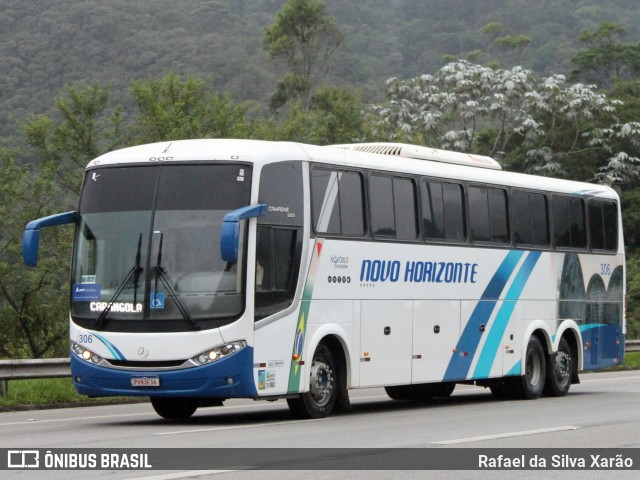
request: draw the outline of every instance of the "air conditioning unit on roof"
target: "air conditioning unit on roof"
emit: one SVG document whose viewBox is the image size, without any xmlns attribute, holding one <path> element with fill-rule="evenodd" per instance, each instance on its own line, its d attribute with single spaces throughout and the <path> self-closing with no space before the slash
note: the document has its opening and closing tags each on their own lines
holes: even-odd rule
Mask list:
<svg viewBox="0 0 640 480">
<path fill-rule="evenodd" d="M 361 152 L 425 160 L 485 168 L 497 170 L 501 170 L 500 164 L 491 157 L 465 153 L 436 149 L 428 147 L 397 143 L 360 143 L 358 144 L 349 144 L 331 145 L 330 147 Z"/>
</svg>

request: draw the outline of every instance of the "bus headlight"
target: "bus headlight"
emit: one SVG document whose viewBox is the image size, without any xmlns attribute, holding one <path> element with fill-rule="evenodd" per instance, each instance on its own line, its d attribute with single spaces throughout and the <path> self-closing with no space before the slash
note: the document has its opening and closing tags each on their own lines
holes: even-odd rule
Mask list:
<svg viewBox="0 0 640 480">
<path fill-rule="evenodd" d="M 79 357 L 85 361 L 89 363 L 96 364 L 100 363 L 103 359 L 98 355 L 85 348 L 78 344 L 72 342 L 71 347 L 74 353 Z"/>
<path fill-rule="evenodd" d="M 191 359 L 194 362 L 199 365 L 205 365 L 229 356 L 237 352 L 246 347 L 246 341 L 236 341 L 220 346 L 218 346 L 197 355 Z"/>
</svg>

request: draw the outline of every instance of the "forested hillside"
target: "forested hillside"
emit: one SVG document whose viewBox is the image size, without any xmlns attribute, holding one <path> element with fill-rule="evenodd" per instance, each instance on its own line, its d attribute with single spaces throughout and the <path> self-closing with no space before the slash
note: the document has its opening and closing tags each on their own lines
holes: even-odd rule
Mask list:
<svg viewBox="0 0 640 480">
<path fill-rule="evenodd" d="M 7 144 L 7 135 L 16 133 L 16 124 L 31 115 L 50 110 L 52 98 L 71 82 L 98 83 L 107 86 L 126 103 L 134 100 L 127 95 L 131 80 L 158 77 L 171 72 L 181 75 L 210 76 L 214 87 L 238 100 L 253 100 L 264 104 L 272 93 L 279 75 L 261 48 L 265 28 L 272 23 L 284 0 L 80 0 L 0 0 L 0 138 Z M 639 39 L 640 11 L 636 3 L 622 0 L 327 0 L 327 4 L 346 40 L 333 59 L 329 79 L 333 84 L 361 87 L 365 101 L 381 100 L 384 95 L 384 81 L 391 76 L 405 78 L 433 72 L 445 63 L 444 56 L 463 57 L 474 51 L 474 62 L 500 59 L 506 66 L 523 65 L 541 75 L 570 72 L 572 58 L 580 47 L 577 39 L 581 31 L 594 28 L 604 21 L 611 21 L 625 27 L 628 39 Z"/>
</svg>

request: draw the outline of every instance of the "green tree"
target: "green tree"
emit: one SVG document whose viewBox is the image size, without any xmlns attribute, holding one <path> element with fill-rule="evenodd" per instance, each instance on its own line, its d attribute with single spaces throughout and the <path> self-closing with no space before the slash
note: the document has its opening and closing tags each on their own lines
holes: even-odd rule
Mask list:
<svg viewBox="0 0 640 480">
<path fill-rule="evenodd" d="M 68 316 L 68 286 L 67 282 L 71 247 L 71 229 L 43 229 L 41 236 L 39 269 L 28 269 L 23 265 L 21 255 L 21 234 L 28 221 L 54 213 L 52 206 L 59 195 L 54 169 L 44 167 L 34 172 L 16 162 L 17 152 L 0 149 L 0 174 L 3 179 L 0 195 L 0 218 L 4 219 L 0 227 L 0 356 L 11 358 L 40 358 L 46 356 L 63 356 L 67 354 Z"/>
<path fill-rule="evenodd" d="M 98 85 L 83 87 L 73 84 L 65 87 L 63 94 L 54 100 L 55 113 L 53 117 L 38 115 L 30 118 L 23 126 L 26 141 L 32 150 L 29 154 L 34 156 L 37 162 L 46 165 L 54 170 L 62 186 L 76 196 L 79 195 L 84 168 L 90 160 L 103 153 L 121 145 L 124 141 L 121 130 L 122 118 L 122 110 L 119 106 L 113 109 L 108 109 L 109 89 Z"/>
<path fill-rule="evenodd" d="M 602 88 L 609 88 L 615 81 L 626 80 L 636 77 L 640 71 L 640 45 L 625 44 L 620 42 L 620 38 L 627 32 L 621 25 L 610 22 L 603 22 L 596 30 L 586 30 L 581 33 L 578 40 L 587 46 L 571 60 L 576 65 L 572 73 L 577 78 L 583 78 L 587 80 L 597 82 Z"/>
<path fill-rule="evenodd" d="M 309 109 L 305 109 L 300 100 L 291 103 L 284 118 L 277 123 L 272 119 L 265 119 L 262 123 L 262 130 L 257 134 L 260 138 L 276 140 L 291 141 L 321 145 L 345 143 L 351 143 L 364 140 L 368 135 L 368 131 L 362 104 L 360 91 L 331 86 L 324 86 L 317 89 L 312 95 Z"/>
<path fill-rule="evenodd" d="M 132 91 L 138 107 L 138 112 L 134 128 L 136 134 L 134 143 L 141 143 L 192 138 L 244 137 L 248 135 L 249 125 L 245 119 L 249 107 L 248 103 L 236 103 L 226 95 L 221 96 L 210 92 L 204 79 L 193 77 L 182 79 L 175 74 L 171 73 L 161 78 L 133 82 Z"/>
<path fill-rule="evenodd" d="M 511 34 L 510 29 L 501 23 L 497 22 L 492 22 L 483 26 L 480 30 L 481 40 L 483 44 L 483 49 L 476 49 L 460 54 L 453 55 L 447 54 L 443 56 L 444 61 L 451 63 L 463 57 L 466 60 L 473 63 L 478 63 L 484 58 L 483 63 L 487 66 L 494 68 L 502 66 L 510 60 L 515 59 L 519 62 L 524 58 L 529 48 L 533 42 L 533 37 L 525 34 Z"/>
<path fill-rule="evenodd" d="M 300 99 L 304 107 L 308 108 L 313 87 L 326 74 L 330 59 L 335 50 L 344 43 L 344 37 L 337 27 L 334 18 L 330 16 L 323 1 L 319 0 L 289 0 L 276 15 L 275 23 L 265 30 L 263 45 L 270 58 L 285 64 L 288 70 L 278 83 L 275 94 L 271 98 L 271 109 L 276 110 L 292 99 Z"/>
<path fill-rule="evenodd" d="M 359 92 L 340 87 L 324 86 L 314 92 L 311 102 L 312 143 L 323 145 L 356 142 L 363 139 L 365 125 L 361 97 Z"/>
<path fill-rule="evenodd" d="M 533 42 L 533 37 L 523 34 L 511 35 L 510 30 L 500 23 L 495 22 L 485 25 L 481 30 L 482 35 L 489 39 L 486 49 L 487 55 L 497 64 L 502 64 L 504 60 L 503 57 L 505 52 L 516 51 L 519 53 L 519 57 L 522 57 Z"/>
</svg>

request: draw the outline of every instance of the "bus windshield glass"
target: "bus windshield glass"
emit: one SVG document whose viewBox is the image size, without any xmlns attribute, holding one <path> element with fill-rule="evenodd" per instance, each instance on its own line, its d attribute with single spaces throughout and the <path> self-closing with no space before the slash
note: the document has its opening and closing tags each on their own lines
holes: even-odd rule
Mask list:
<svg viewBox="0 0 640 480">
<path fill-rule="evenodd" d="M 223 261 L 220 254 L 220 232 L 224 214 L 250 203 L 250 166 L 235 164 L 156 164 L 146 166 L 105 167 L 88 171 L 85 177 L 80 203 L 80 221 L 77 229 L 72 274 L 71 314 L 74 321 L 83 327 L 116 331 L 182 331 L 217 327 L 235 320 L 244 311 L 244 256 L 241 251 L 238 261 L 233 263 Z"/>
</svg>

